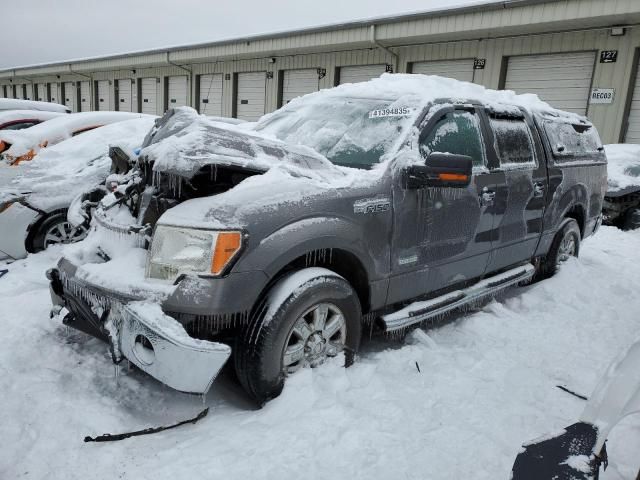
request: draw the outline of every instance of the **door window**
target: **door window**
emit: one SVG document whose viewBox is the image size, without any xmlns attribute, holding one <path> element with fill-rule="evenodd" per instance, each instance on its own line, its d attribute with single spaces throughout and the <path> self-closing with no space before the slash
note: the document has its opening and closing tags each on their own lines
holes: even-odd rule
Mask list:
<svg viewBox="0 0 640 480">
<path fill-rule="evenodd" d="M 495 140 L 494 146 L 502 168 L 510 169 L 513 168 L 536 168 L 536 163 L 533 142 L 529 128 L 524 119 L 512 119 L 490 118 L 490 124 L 494 134 Z"/>
<path fill-rule="evenodd" d="M 450 112 L 444 115 L 436 124 L 420 141 L 420 154 L 425 158 L 432 153 L 448 153 L 468 156 L 472 158 L 474 166 L 485 166 L 485 152 L 477 114 L 466 112 Z"/>
</svg>

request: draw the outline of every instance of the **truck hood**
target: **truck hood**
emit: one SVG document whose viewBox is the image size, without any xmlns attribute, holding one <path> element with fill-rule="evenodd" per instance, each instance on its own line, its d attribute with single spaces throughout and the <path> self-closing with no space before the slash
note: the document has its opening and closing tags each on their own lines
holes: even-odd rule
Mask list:
<svg viewBox="0 0 640 480">
<path fill-rule="evenodd" d="M 278 140 L 263 136 L 252 130 L 253 124 L 234 125 L 220 122 L 197 113 L 194 109 L 186 107 L 171 110 L 158 121 L 145 140 L 140 156 L 141 160 L 153 167 L 153 172 L 170 174 L 189 179 L 206 166 L 216 166 L 233 167 L 259 172 L 265 172 L 274 166 L 284 164 L 314 170 L 324 170 L 336 167 L 324 157 L 308 147 L 287 144 Z"/>
</svg>

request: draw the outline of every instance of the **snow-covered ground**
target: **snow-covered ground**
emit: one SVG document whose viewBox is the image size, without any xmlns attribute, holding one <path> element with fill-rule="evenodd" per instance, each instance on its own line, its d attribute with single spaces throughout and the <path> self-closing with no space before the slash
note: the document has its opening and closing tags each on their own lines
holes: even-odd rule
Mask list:
<svg viewBox="0 0 640 480">
<path fill-rule="evenodd" d="M 178 394 L 137 371 L 123 371 L 117 383 L 106 345 L 76 331 L 66 335 L 63 327 L 48 319 L 49 299 L 44 270 L 53 265 L 61 250 L 44 252 L 7 266 L 9 273 L 0 279 L 0 318 L 2 322 L 0 357 L 0 479 L 54 479 L 140 479 L 355 478 L 378 479 L 506 479 L 521 443 L 575 422 L 585 403 L 555 387 L 559 384 L 588 395 L 614 356 L 640 336 L 640 260 L 640 231 L 624 232 L 606 227 L 583 245 L 580 259 L 567 264 L 555 278 L 528 287 L 512 290 L 475 313 L 461 316 L 438 328 L 415 331 L 403 340 L 367 340 L 358 363 L 345 371 L 338 360 L 315 370 L 303 370 L 289 379 L 282 395 L 261 410 L 254 410 L 226 372 L 205 399 L 212 411 L 200 423 L 165 432 L 112 443 L 83 443 L 83 437 L 169 424 L 195 415 L 203 408 L 200 398 Z M 613 432 L 608 447 L 612 461 L 604 479 L 633 479 L 640 464 L 640 419 L 631 419 Z"/>
</svg>

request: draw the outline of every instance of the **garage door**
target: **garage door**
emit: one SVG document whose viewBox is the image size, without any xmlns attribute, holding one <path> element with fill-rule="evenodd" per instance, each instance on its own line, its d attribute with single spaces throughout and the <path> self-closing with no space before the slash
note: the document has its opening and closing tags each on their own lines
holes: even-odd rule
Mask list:
<svg viewBox="0 0 640 480">
<path fill-rule="evenodd" d="M 41 101 L 48 101 L 47 92 L 47 85 L 44 83 L 40 83 L 36 84 L 36 100 Z"/>
<path fill-rule="evenodd" d="M 339 71 L 339 84 L 350 83 L 354 83 L 367 81 L 378 77 L 385 72 L 385 65 L 364 65 L 360 66 L 349 66 L 341 67 Z"/>
<path fill-rule="evenodd" d="M 33 84 L 28 84 L 25 86 L 26 98 L 28 100 L 34 100 L 35 98 L 34 91 L 35 85 Z"/>
<path fill-rule="evenodd" d="M 303 69 L 301 70 L 290 70 L 284 71 L 282 89 L 282 105 L 285 105 L 294 98 L 310 93 L 318 91 L 319 87 L 319 81 L 317 69 Z"/>
<path fill-rule="evenodd" d="M 73 82 L 66 82 L 63 84 L 64 104 L 74 112 L 77 112 L 76 107 L 77 91 L 75 86 Z"/>
<path fill-rule="evenodd" d="M 132 91 L 132 79 L 119 79 L 117 81 L 118 91 L 117 110 L 125 112 L 133 112 Z"/>
<path fill-rule="evenodd" d="M 474 59 L 464 59 L 462 60 L 445 60 L 439 61 L 417 62 L 413 63 L 412 68 L 412 73 L 416 74 L 433 75 L 437 75 L 445 77 L 452 78 L 462 81 L 473 82 L 474 67 Z"/>
<path fill-rule="evenodd" d="M 49 84 L 49 101 L 53 103 L 60 103 L 59 84 L 56 82 Z"/>
<path fill-rule="evenodd" d="M 239 73 L 237 76 L 237 89 L 236 112 L 236 118 L 249 121 L 254 121 L 261 117 L 265 112 L 265 99 L 266 77 L 265 72 L 253 72 L 249 73 Z"/>
<path fill-rule="evenodd" d="M 80 106 L 79 110 L 82 112 L 89 111 L 91 110 L 91 90 L 89 81 L 80 81 Z"/>
<path fill-rule="evenodd" d="M 595 59 L 595 52 L 584 52 L 580 53 L 571 53 L 509 57 L 505 82 L 505 89 L 515 91 L 519 93 L 533 93 L 556 108 L 584 115 L 587 111 L 589 94 Z"/>
<path fill-rule="evenodd" d="M 96 81 L 97 85 L 97 100 L 98 104 L 97 109 L 101 111 L 107 111 L 112 109 L 110 107 L 111 103 L 111 95 L 109 81 L 106 80 Z"/>
<path fill-rule="evenodd" d="M 204 114 L 218 116 L 222 116 L 223 75 L 221 74 L 200 75 L 199 96 L 199 113 Z"/>
<path fill-rule="evenodd" d="M 633 88 L 632 97 L 629 113 L 627 120 L 627 128 L 624 141 L 628 143 L 640 144 L 640 68 L 638 68 Z"/>
<path fill-rule="evenodd" d="M 140 90 L 141 96 L 141 113 L 156 115 L 157 113 L 157 106 L 158 80 L 155 78 L 144 78 L 140 80 L 141 84 Z"/>
<path fill-rule="evenodd" d="M 188 87 L 187 76 L 172 76 L 168 78 L 168 108 L 173 108 L 187 105 L 187 97 Z"/>
</svg>

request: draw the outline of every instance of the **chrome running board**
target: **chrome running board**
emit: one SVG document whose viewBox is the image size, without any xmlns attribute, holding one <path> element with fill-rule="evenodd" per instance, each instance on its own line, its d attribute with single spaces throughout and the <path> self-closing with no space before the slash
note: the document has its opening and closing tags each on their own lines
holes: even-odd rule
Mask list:
<svg viewBox="0 0 640 480">
<path fill-rule="evenodd" d="M 535 272 L 535 267 L 530 263 L 484 279 L 473 285 L 461 290 L 457 290 L 429 300 L 415 302 L 400 310 L 381 316 L 384 331 L 390 333 L 400 330 L 451 311 L 475 301 L 494 294 L 510 286 L 532 278 Z"/>
</svg>

